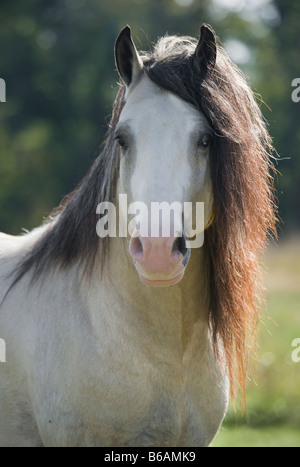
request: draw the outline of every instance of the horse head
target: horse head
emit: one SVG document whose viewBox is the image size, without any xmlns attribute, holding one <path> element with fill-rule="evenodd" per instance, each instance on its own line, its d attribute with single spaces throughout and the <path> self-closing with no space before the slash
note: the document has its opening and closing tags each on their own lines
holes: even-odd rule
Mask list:
<svg viewBox="0 0 300 467">
<path fill-rule="evenodd" d="M 121 32 L 116 42 L 115 53 L 117 67 L 124 86 L 124 103 L 115 132 L 115 139 L 119 147 L 120 160 L 119 193 L 126 193 L 130 201 L 144 207 L 140 212 L 132 231 L 129 246 L 129 252 L 134 261 L 142 282 L 155 286 L 176 284 L 182 279 L 191 254 L 191 228 L 194 210 L 184 214 L 183 207 L 204 203 L 205 210 L 203 223 L 196 227 L 196 236 L 203 235 L 204 226 L 208 225 L 213 213 L 212 187 L 209 166 L 209 157 L 213 140 L 213 133 L 207 118 L 195 107 L 172 92 L 162 88 L 151 80 L 143 62 L 143 58 L 139 55 L 131 37 L 130 29 L 127 25 Z M 216 46 L 214 34 L 208 27 L 203 25 L 199 42 L 190 58 L 190 64 L 184 72 L 205 75 L 209 68 L 213 67 L 216 59 Z M 162 215 L 154 216 L 154 207 L 159 207 Z M 169 230 L 165 235 L 164 226 L 165 221 L 170 226 Z"/>
</svg>

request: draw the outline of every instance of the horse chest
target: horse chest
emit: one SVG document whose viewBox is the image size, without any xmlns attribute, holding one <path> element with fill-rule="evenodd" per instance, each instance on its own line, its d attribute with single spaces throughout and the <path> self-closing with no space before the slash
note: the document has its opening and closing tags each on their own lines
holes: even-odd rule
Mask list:
<svg viewBox="0 0 300 467">
<path fill-rule="evenodd" d="M 85 405 L 82 409 L 85 418 L 84 426 L 95 431 L 91 435 L 95 440 L 95 444 L 105 446 L 200 446 L 207 445 L 216 433 L 224 413 L 224 407 L 218 412 L 220 394 L 210 387 L 216 387 L 215 376 L 211 381 L 202 371 L 202 377 L 193 377 L 193 364 L 190 365 L 186 374 L 182 375 L 182 368 L 162 363 L 154 365 L 141 358 L 124 360 L 124 356 L 120 365 L 115 361 L 113 366 L 103 365 L 103 379 L 88 392 L 86 387 L 82 388 L 85 395 Z M 212 401 L 213 413 L 207 410 L 206 405 Z"/>
<path fill-rule="evenodd" d="M 152 373 L 151 378 L 145 378 L 142 382 L 139 378 L 134 378 L 129 382 L 120 383 L 116 386 L 112 385 L 110 394 L 103 398 L 99 411 L 101 422 L 101 432 L 99 433 L 102 445 L 135 446 L 168 446 L 204 444 L 207 436 L 205 424 L 201 411 L 201 401 L 195 397 L 190 387 L 183 388 L 181 380 L 175 381 L 175 378 L 164 378 L 161 374 L 155 379 Z M 88 425 L 95 426 L 95 420 Z"/>
</svg>

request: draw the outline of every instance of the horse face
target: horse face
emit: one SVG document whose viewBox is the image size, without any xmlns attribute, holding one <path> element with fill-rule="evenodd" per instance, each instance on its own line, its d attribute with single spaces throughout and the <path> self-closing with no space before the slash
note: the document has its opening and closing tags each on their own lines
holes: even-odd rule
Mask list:
<svg viewBox="0 0 300 467">
<path fill-rule="evenodd" d="M 187 240 L 189 234 L 183 224 L 184 214 L 183 209 L 184 203 L 191 203 L 194 208 L 197 202 L 204 203 L 205 217 L 203 221 L 202 233 L 212 214 L 212 192 L 209 168 L 209 154 L 212 138 L 212 133 L 206 118 L 192 106 L 175 95 L 158 87 L 142 71 L 142 66 L 133 44 L 129 55 L 131 66 L 119 65 L 119 71 L 126 85 L 126 102 L 119 119 L 115 132 L 115 137 L 120 149 L 120 168 L 119 193 L 127 193 L 129 203 L 138 203 L 139 212 L 132 229 L 129 250 L 143 283 L 156 286 L 160 285 L 164 286 L 178 283 L 182 278 L 191 253 Z M 154 217 L 153 212 L 159 203 L 168 209 L 161 209 L 161 215 Z M 165 234 L 163 225 L 168 225 L 169 231 Z"/>
</svg>

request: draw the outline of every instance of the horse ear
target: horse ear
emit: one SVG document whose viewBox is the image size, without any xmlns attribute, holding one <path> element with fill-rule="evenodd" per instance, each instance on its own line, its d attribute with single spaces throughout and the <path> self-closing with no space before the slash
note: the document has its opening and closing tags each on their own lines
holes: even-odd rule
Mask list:
<svg viewBox="0 0 300 467">
<path fill-rule="evenodd" d="M 217 48 L 216 43 L 216 37 L 213 31 L 210 27 L 206 25 L 202 25 L 200 32 L 200 38 L 193 56 L 195 66 L 198 70 L 205 74 L 209 68 L 213 69 L 215 65 L 216 61 Z"/>
<path fill-rule="evenodd" d="M 116 41 L 115 48 L 115 59 L 117 68 L 120 76 L 124 82 L 128 88 L 137 78 L 141 72 L 143 68 L 143 64 L 141 59 L 133 42 L 131 36 L 131 30 L 129 26 L 126 26 L 120 33 Z"/>
</svg>

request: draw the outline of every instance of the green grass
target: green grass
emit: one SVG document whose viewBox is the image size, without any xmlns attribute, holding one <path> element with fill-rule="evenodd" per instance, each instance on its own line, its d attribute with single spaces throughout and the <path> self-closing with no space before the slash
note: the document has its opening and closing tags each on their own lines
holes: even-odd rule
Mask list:
<svg viewBox="0 0 300 467">
<path fill-rule="evenodd" d="M 258 340 L 257 361 L 252 372 L 253 376 L 247 390 L 247 414 L 243 416 L 238 408 L 235 413 L 231 408 L 219 433 L 213 442 L 212 446 L 243 447 L 300 447 L 300 364 L 292 361 L 291 354 L 294 349 L 291 345 L 293 339 L 300 338 L 300 239 L 294 239 L 274 247 L 270 248 L 266 256 L 267 271 L 265 277 L 265 283 L 267 291 L 267 305 L 261 321 Z"/>
<path fill-rule="evenodd" d="M 300 447 L 300 428 L 292 427 L 285 425 L 273 427 L 271 426 L 267 426 L 263 428 L 252 428 L 244 426 L 233 428 L 222 428 L 218 435 L 212 444 L 213 447 Z"/>
</svg>

